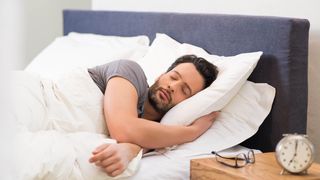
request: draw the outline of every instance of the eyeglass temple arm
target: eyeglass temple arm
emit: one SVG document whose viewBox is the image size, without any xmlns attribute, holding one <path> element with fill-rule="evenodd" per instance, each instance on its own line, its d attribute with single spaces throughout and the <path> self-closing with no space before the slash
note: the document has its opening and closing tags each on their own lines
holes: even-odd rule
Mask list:
<svg viewBox="0 0 320 180">
<path fill-rule="evenodd" d="M 234 157 L 225 157 L 218 154 L 217 152 L 213 151 L 211 153 L 216 155 L 222 158 L 227 159 L 236 160 L 234 159 L 238 159 L 240 158 Z"/>
</svg>

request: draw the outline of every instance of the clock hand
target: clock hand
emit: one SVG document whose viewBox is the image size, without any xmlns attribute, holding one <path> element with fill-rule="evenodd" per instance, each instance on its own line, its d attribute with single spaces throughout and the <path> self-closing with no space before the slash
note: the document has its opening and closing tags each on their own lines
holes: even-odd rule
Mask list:
<svg viewBox="0 0 320 180">
<path fill-rule="evenodd" d="M 293 161 L 297 154 L 298 140 L 295 140 L 295 151 L 293 156 L 291 160 L 289 161 L 288 166 L 290 166 L 290 165 Z"/>
<path fill-rule="evenodd" d="M 295 152 L 294 156 L 298 155 L 297 154 L 298 140 L 295 140 Z"/>
</svg>

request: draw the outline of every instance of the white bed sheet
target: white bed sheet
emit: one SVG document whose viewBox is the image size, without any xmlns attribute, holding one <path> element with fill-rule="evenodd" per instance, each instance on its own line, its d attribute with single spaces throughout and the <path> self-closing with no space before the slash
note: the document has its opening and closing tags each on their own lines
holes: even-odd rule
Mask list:
<svg viewBox="0 0 320 180">
<path fill-rule="evenodd" d="M 135 175 L 125 180 L 151 180 L 149 179 L 156 180 L 185 180 L 190 179 L 190 160 L 193 159 L 208 157 L 215 157 L 209 151 L 208 154 L 200 154 L 192 156 L 182 156 L 189 153 L 183 152 L 178 151 L 180 150 L 173 150 L 163 154 L 159 154 L 149 153 L 144 155 L 140 163 L 140 166 L 138 170 Z M 222 156 L 233 156 L 239 153 L 246 153 L 250 149 L 240 145 L 238 145 L 233 147 L 219 152 Z M 253 150 L 256 154 L 262 152 L 259 150 Z"/>
</svg>

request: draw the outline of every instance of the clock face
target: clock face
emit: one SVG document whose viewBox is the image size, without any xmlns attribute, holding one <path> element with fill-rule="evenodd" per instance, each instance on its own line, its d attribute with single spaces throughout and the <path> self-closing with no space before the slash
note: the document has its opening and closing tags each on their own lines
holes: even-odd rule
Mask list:
<svg viewBox="0 0 320 180">
<path fill-rule="evenodd" d="M 313 148 L 311 144 L 305 139 L 297 137 L 297 138 L 288 137 L 283 139 L 283 141 L 280 141 L 277 147 L 276 154 L 277 152 L 277 159 L 281 166 L 287 170 L 288 171 L 294 173 L 299 173 L 307 169 L 311 164 L 313 160 Z"/>
</svg>

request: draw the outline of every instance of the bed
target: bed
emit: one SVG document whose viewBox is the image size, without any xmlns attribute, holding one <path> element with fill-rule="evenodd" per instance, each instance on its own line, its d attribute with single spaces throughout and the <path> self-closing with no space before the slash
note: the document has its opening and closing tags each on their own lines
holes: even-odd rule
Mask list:
<svg viewBox="0 0 320 180">
<path fill-rule="evenodd" d="M 308 40 L 309 24 L 308 20 L 282 17 L 253 16 L 235 15 L 207 14 L 171 13 L 149 12 L 94 11 L 76 10 L 66 10 L 63 12 L 64 20 L 64 36 L 70 32 L 91 33 L 106 35 L 126 36 L 147 35 L 151 40 L 155 38 L 156 33 L 165 33 L 179 41 L 193 44 L 202 47 L 207 51 L 219 55 L 228 56 L 237 54 L 243 52 L 258 51 L 260 50 L 264 52 L 257 66 L 249 78 L 252 82 L 258 82 L 267 83 L 276 88 L 276 94 L 272 109 L 270 113 L 264 121 L 255 135 L 245 141 L 241 145 L 248 148 L 258 149 L 264 152 L 274 151 L 276 145 L 284 133 L 306 133 L 307 113 L 307 103 L 308 81 L 307 77 L 308 57 Z M 136 178 L 148 177 L 140 174 L 147 175 L 150 171 L 158 169 L 158 175 L 152 176 L 160 179 L 167 178 L 183 179 L 188 177 L 187 169 L 189 168 L 187 162 L 178 164 L 178 160 L 171 161 L 163 157 L 148 157 L 142 160 L 142 166 Z M 151 168 L 146 166 L 153 161 L 157 161 L 159 164 L 164 163 L 162 166 L 158 166 Z M 168 175 L 169 169 L 173 169 L 181 175 Z"/>
<path fill-rule="evenodd" d="M 189 43 L 204 48 L 207 52 L 222 56 L 230 56 L 245 52 L 264 51 L 249 80 L 258 83 L 267 83 L 276 89 L 276 94 L 271 111 L 264 121 L 255 135 L 243 142 L 238 146 L 225 150 L 225 154 L 247 150 L 247 148 L 254 149 L 264 152 L 274 151 L 276 145 L 284 133 L 306 133 L 307 113 L 307 101 L 308 81 L 307 77 L 308 57 L 308 40 L 309 20 L 279 17 L 209 14 L 168 13 L 150 12 L 93 11 L 85 10 L 63 10 L 64 35 L 74 32 L 118 36 L 128 36 L 147 35 L 151 41 L 156 37 L 156 33 L 165 33 L 180 42 Z M 137 174 L 128 179 L 189 179 L 189 162 L 190 158 L 202 157 L 201 154 L 187 158 L 183 157 L 169 157 L 164 154 L 144 156 Z"/>
<path fill-rule="evenodd" d="M 64 34 L 71 32 L 90 33 L 123 36 L 148 35 L 152 40 L 157 32 L 162 32 L 168 34 L 181 42 L 191 43 L 202 47 L 209 52 L 225 56 L 237 54 L 243 52 L 263 50 L 264 54 L 249 79 L 255 82 L 265 82 L 276 88 L 277 92 L 271 113 L 266 119 L 259 130 L 254 136 L 243 143 L 246 147 L 259 149 L 264 152 L 273 151 L 277 142 L 281 138 L 283 133 L 293 132 L 300 133 L 306 133 L 307 111 L 307 103 L 308 81 L 307 77 L 308 57 L 308 42 L 309 22 L 304 19 L 298 19 L 278 17 L 267 17 L 235 15 L 203 14 L 171 13 L 139 12 L 94 11 L 64 10 Z"/>
</svg>

